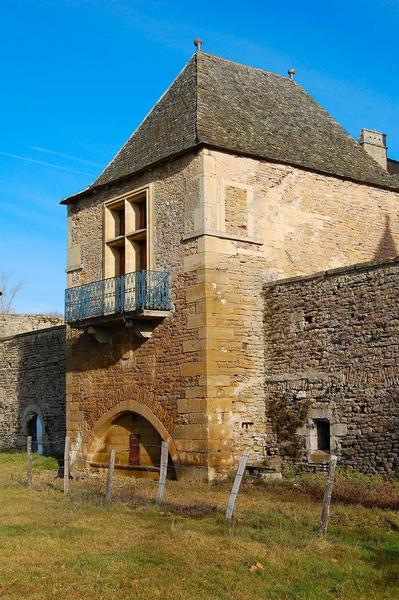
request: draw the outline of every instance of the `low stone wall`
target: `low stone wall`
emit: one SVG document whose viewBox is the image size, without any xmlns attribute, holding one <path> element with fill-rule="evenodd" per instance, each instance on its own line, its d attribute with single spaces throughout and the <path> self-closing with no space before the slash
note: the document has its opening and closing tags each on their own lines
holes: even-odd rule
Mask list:
<svg viewBox="0 0 399 600">
<path fill-rule="evenodd" d="M 265 287 L 266 410 L 274 432 L 269 441 L 269 456 L 280 455 L 283 461 L 308 469 L 323 468 L 329 457 L 327 452 L 320 450 L 316 424 L 322 422 L 329 428 L 330 451 L 338 455 L 342 464 L 371 473 L 390 473 L 399 471 L 399 258 L 383 262 L 357 265 L 349 268 L 332 270 L 309 277 L 290 279 Z"/>
<path fill-rule="evenodd" d="M 60 323 L 60 319 L 49 317 L 32 317 L 25 315 L 0 315 L 1 333 L 7 333 L 0 341 L 0 449 L 19 450 L 25 447 L 29 419 L 35 414 L 40 421 L 43 431 L 41 442 L 43 454 L 61 454 L 65 432 L 65 325 L 59 324 L 54 326 L 54 321 Z M 9 332 L 27 328 L 30 322 L 33 330 L 11 336 Z M 38 325 L 47 328 L 39 330 Z"/>
<path fill-rule="evenodd" d="M 47 315 L 14 314 L 13 314 L 0 314 L 0 340 L 4 339 L 4 338 L 35 330 L 39 330 L 63 324 L 63 319 L 55 316 Z"/>
</svg>

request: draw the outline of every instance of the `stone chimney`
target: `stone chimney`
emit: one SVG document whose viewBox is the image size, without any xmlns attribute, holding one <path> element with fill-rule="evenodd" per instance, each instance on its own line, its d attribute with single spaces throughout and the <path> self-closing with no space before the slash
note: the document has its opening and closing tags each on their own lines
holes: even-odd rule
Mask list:
<svg viewBox="0 0 399 600">
<path fill-rule="evenodd" d="M 374 130 L 362 128 L 359 138 L 359 143 L 368 154 L 386 170 L 387 170 L 387 157 L 386 134 Z"/>
</svg>

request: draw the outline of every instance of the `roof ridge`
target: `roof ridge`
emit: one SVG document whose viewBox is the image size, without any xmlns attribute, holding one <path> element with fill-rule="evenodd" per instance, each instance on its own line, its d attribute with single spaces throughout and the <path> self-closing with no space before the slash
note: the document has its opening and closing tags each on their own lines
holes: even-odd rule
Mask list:
<svg viewBox="0 0 399 600">
<path fill-rule="evenodd" d="M 340 130 L 350 141 L 354 145 L 364 152 L 355 139 L 328 111 L 325 107 L 320 104 L 308 91 L 305 87 L 298 82 L 277 73 L 260 68 L 238 62 L 205 52 L 200 53 L 221 62 L 230 63 L 238 66 L 241 68 L 256 71 L 282 79 L 291 85 L 292 84 L 302 91 L 306 97 L 311 103 L 322 111 L 329 122 Z M 385 170 L 377 163 L 376 163 L 383 174 L 387 174 Z M 370 156 L 366 154 L 366 158 L 369 160 L 373 160 Z"/>
<path fill-rule="evenodd" d="M 291 85 L 291 84 L 295 85 L 297 89 L 301 90 L 308 100 L 315 106 L 323 112 L 325 116 L 332 125 L 340 130 L 349 140 L 353 144 L 364 153 L 364 151 L 357 142 L 355 138 L 348 132 L 342 124 L 341 124 L 313 97 L 303 85 L 287 77 L 274 72 L 265 70 L 261 68 L 243 64 L 236 61 L 205 52 L 201 52 L 201 54 L 221 62 L 229 63 L 237 66 L 243 69 L 257 71 L 263 74 L 272 76 L 285 81 Z M 375 161 L 365 152 L 367 161 L 372 161 L 373 167 L 375 162 L 382 174 L 386 176 L 387 173 L 380 164 Z"/>
<path fill-rule="evenodd" d="M 216 60 L 221 62 L 228 63 L 238 66 L 244 69 L 256 71 L 266 75 L 270 75 L 277 78 L 282 79 L 285 81 L 290 82 L 301 87 L 296 81 L 292 80 L 288 77 L 275 72 L 264 69 L 250 65 L 247 65 L 231 59 L 226 58 L 206 52 L 201 51 L 198 54 L 209 57 Z"/>
<path fill-rule="evenodd" d="M 199 54 L 201 54 L 201 52 L 197 51 L 194 53 L 195 61 L 195 134 L 196 144 L 200 141 L 199 137 L 198 118 L 198 68 Z"/>
</svg>

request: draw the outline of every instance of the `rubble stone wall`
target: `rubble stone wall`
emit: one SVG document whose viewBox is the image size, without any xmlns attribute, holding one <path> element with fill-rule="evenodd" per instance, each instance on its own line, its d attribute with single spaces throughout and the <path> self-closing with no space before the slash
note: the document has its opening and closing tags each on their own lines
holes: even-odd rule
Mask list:
<svg viewBox="0 0 399 600">
<path fill-rule="evenodd" d="M 4 338 L 31 331 L 44 329 L 48 327 L 53 327 L 63 323 L 63 319 L 59 317 L 50 315 L 18 314 L 0 314 L 0 340 Z"/>
<path fill-rule="evenodd" d="M 319 468 L 323 463 L 323 456 L 309 447 L 309 428 L 313 419 L 321 418 L 330 421 L 331 451 L 337 454 L 341 464 L 371 473 L 390 473 L 399 471 L 399 376 L 397 367 L 399 360 L 399 257 L 387 262 L 361 265 L 329 271 L 314 276 L 278 282 L 265 288 L 265 336 L 266 406 L 273 433 L 269 440 L 269 455 L 279 454 L 284 461 L 306 469 Z"/>
<path fill-rule="evenodd" d="M 19 334 L 0 340 L 0 449 L 21 450 L 26 448 L 27 422 L 32 413 L 38 415 L 43 425 L 43 452 L 61 454 L 65 435 L 65 328 L 62 324 Z M 12 327 L 6 331 L 14 330 L 18 326 L 27 327 L 28 320 L 17 315 L 1 318 L 2 322 L 11 321 Z M 43 327 L 44 317 L 40 317 L 40 323 Z M 52 323 L 50 317 L 45 323 Z"/>
</svg>

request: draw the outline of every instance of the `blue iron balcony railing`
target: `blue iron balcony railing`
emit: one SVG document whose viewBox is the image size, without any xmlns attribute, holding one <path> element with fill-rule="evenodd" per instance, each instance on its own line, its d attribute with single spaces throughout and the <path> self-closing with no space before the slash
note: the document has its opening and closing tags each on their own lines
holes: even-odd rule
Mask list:
<svg viewBox="0 0 399 600">
<path fill-rule="evenodd" d="M 169 310 L 170 306 L 169 285 L 169 273 L 143 270 L 116 277 L 102 280 L 67 289 L 65 296 L 65 322 L 74 322 L 97 317 L 114 315 L 137 310 Z"/>
</svg>

